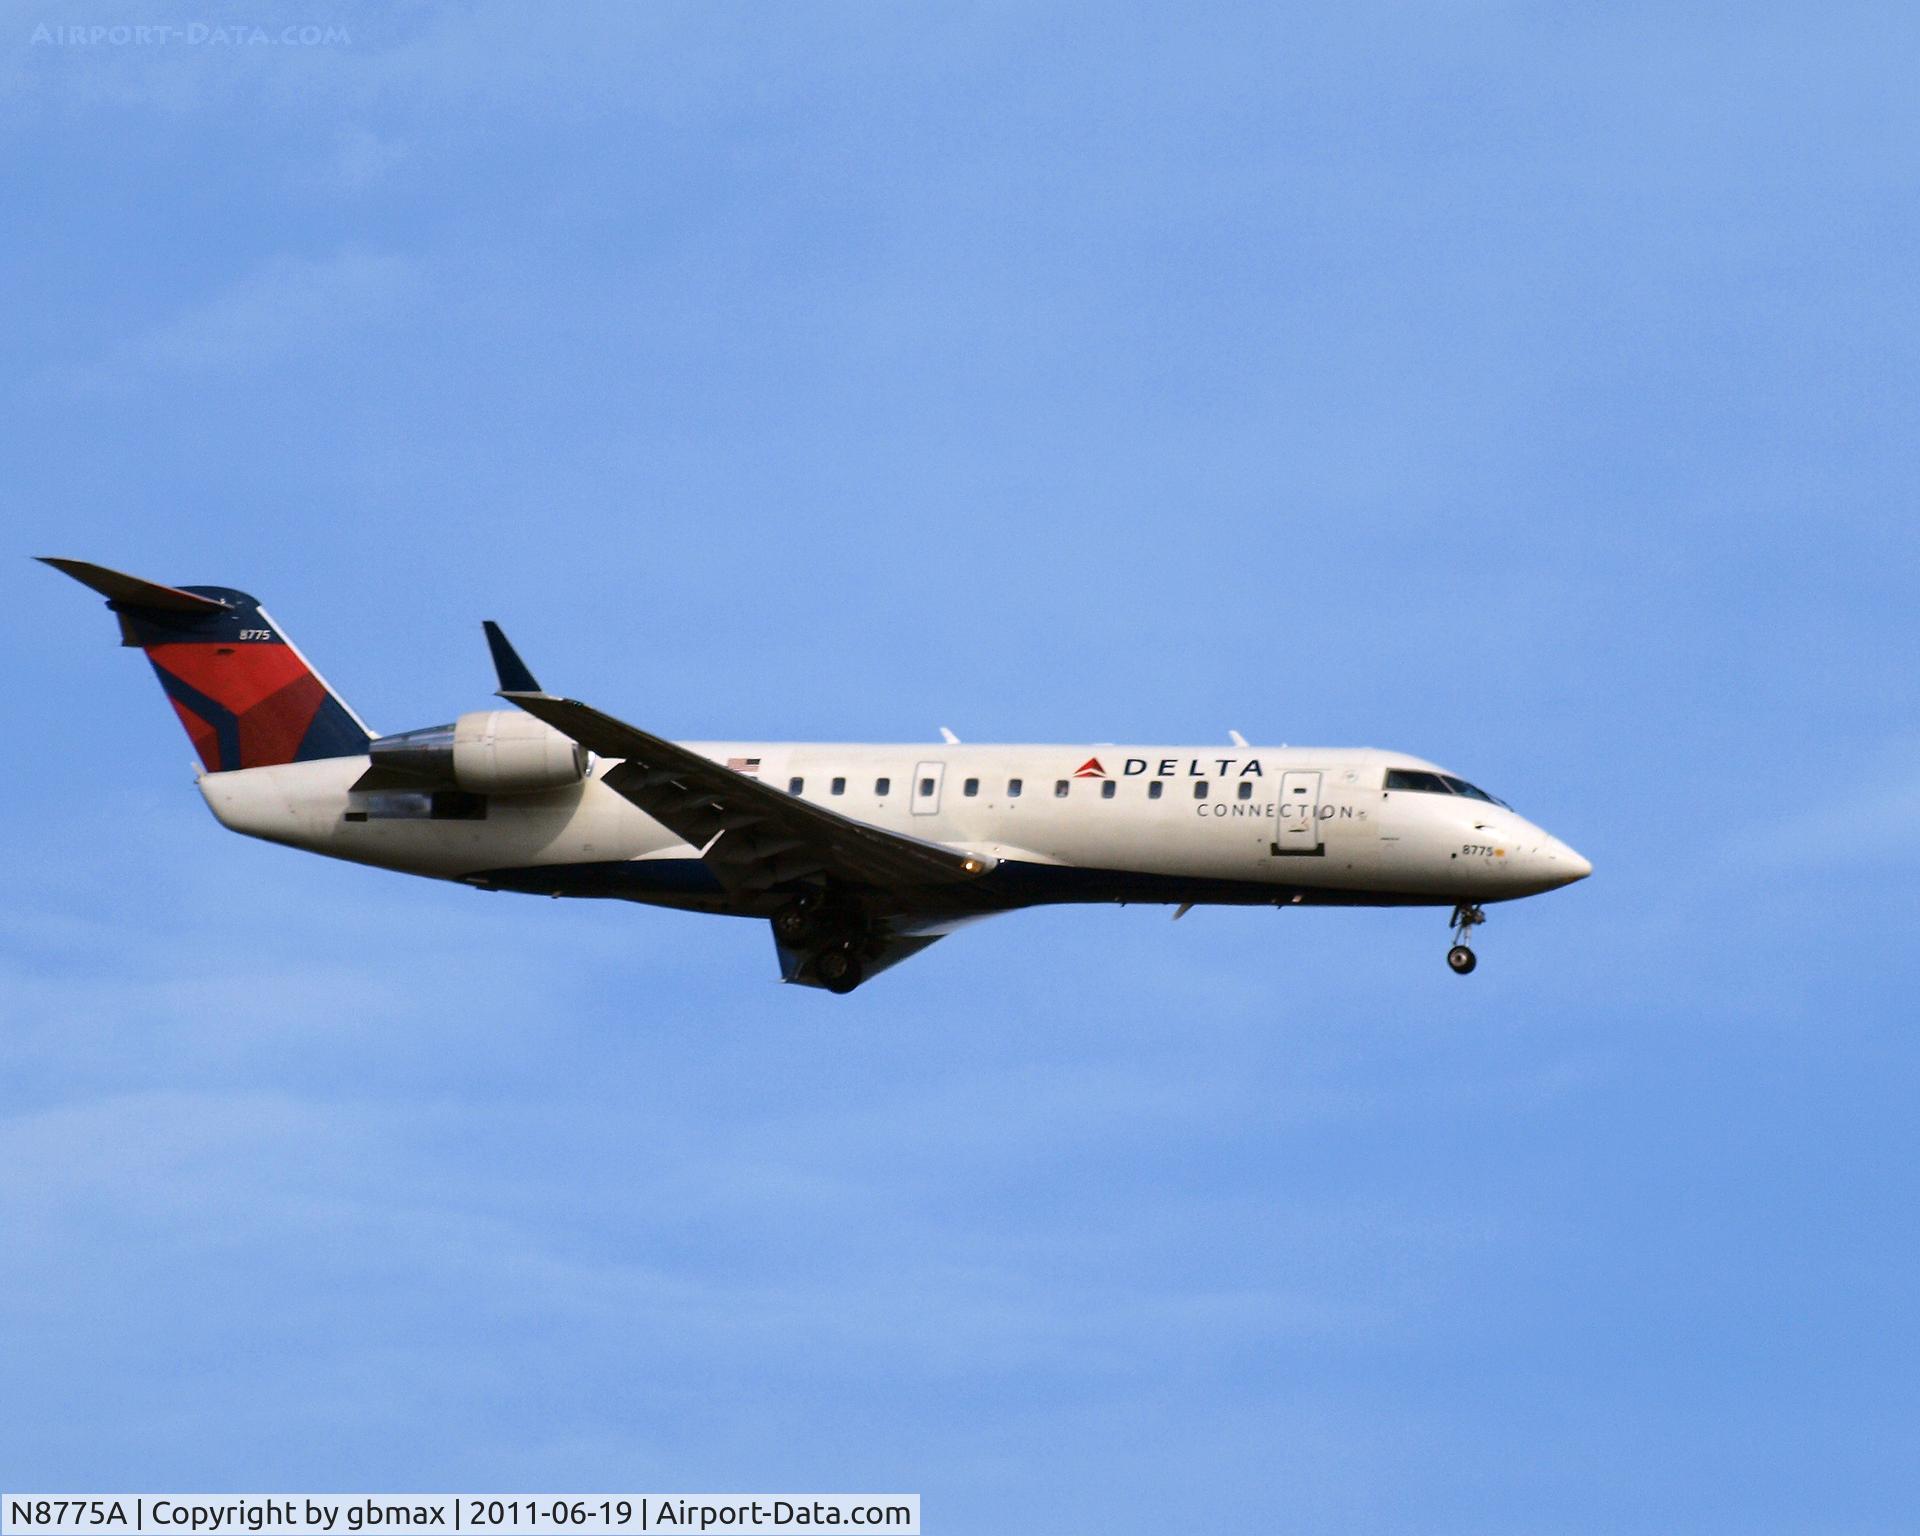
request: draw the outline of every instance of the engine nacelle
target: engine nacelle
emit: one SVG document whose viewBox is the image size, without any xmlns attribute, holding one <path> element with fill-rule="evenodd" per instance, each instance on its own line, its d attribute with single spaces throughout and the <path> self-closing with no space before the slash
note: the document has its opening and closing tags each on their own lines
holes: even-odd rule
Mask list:
<svg viewBox="0 0 1920 1536">
<path fill-rule="evenodd" d="M 449 787 L 480 794 L 525 794 L 557 789 L 583 780 L 590 765 L 590 755 L 582 745 L 519 709 L 463 713 L 453 724 L 400 733 L 375 740 L 368 749 L 374 767 L 417 782 L 423 787 Z"/>
<path fill-rule="evenodd" d="M 590 759 L 587 750 L 577 742 L 523 711 L 513 709 L 464 713 L 454 724 L 453 771 L 458 788 L 478 793 L 516 794 L 554 789 L 578 782 L 586 775 Z"/>
</svg>

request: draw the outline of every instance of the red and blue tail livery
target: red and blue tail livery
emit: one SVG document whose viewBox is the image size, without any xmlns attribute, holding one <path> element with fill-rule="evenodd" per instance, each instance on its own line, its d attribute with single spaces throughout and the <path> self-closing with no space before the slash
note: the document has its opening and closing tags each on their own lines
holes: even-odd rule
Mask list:
<svg viewBox="0 0 1920 1536">
<path fill-rule="evenodd" d="M 43 561 L 105 596 L 120 621 L 123 644 L 143 649 L 208 772 L 222 772 L 318 759 L 360 756 L 366 754 L 372 736 L 248 593 L 215 586 L 167 587 L 84 562 L 42 556 Z"/>
</svg>

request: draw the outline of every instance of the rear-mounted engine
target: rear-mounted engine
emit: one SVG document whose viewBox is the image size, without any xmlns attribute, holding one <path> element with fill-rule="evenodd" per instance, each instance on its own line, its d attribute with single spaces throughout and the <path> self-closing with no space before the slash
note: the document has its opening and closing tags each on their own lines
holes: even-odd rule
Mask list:
<svg viewBox="0 0 1920 1536">
<path fill-rule="evenodd" d="M 557 789 L 583 780 L 592 760 L 584 746 L 518 709 L 463 713 L 454 723 L 394 734 L 372 741 L 369 750 L 373 769 L 355 788 L 454 788 L 478 794 L 525 794 Z"/>
</svg>

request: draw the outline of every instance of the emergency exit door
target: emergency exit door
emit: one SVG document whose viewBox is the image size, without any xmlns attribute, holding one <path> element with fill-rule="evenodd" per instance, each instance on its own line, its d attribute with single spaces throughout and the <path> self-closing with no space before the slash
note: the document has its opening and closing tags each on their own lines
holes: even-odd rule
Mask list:
<svg viewBox="0 0 1920 1536">
<path fill-rule="evenodd" d="M 911 799 L 911 810 L 913 815 L 929 815 L 939 812 L 945 766 L 943 762 L 920 762 L 915 768 Z"/>
<path fill-rule="evenodd" d="M 1270 852 L 1277 856 L 1295 855 L 1310 856 L 1324 855 L 1319 810 L 1322 774 L 1316 771 L 1292 771 L 1281 774 L 1276 811 L 1276 829 Z"/>
</svg>

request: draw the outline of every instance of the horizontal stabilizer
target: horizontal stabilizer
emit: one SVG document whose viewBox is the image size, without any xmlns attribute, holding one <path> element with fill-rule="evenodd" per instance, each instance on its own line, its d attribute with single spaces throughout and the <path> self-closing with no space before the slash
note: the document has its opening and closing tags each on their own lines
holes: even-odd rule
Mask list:
<svg viewBox="0 0 1920 1536">
<path fill-rule="evenodd" d="M 220 600 L 157 584 L 91 563 L 54 557 L 35 557 L 118 604 L 164 612 L 207 614 L 223 612 L 231 606 Z"/>
</svg>

